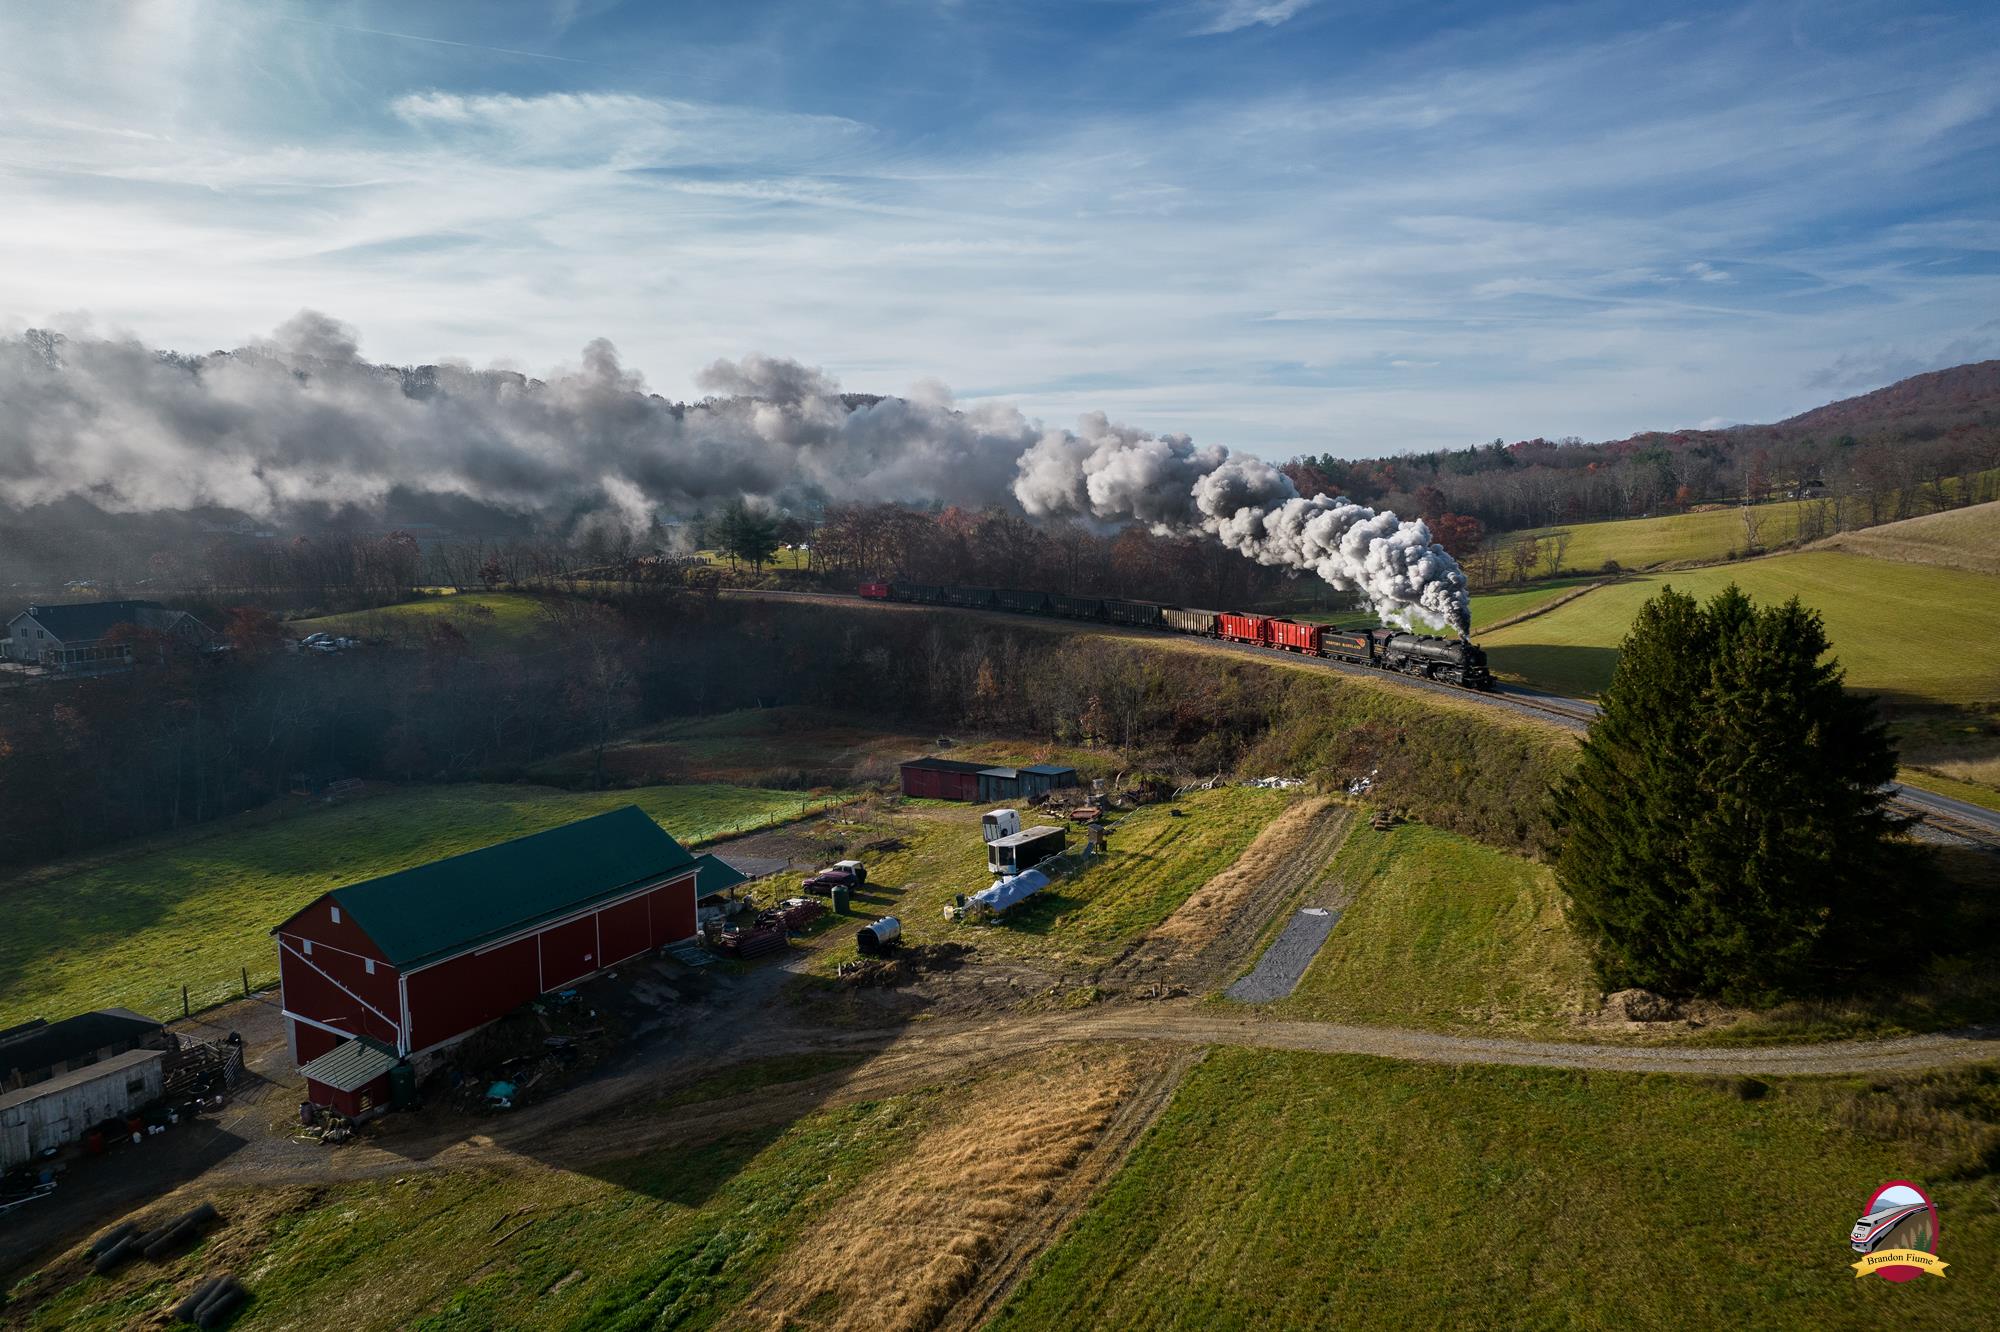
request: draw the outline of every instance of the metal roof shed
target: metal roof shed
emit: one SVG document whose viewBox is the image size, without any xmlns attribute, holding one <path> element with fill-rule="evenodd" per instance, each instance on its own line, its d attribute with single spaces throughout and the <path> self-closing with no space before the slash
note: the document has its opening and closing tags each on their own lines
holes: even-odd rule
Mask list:
<svg viewBox="0 0 2000 1332">
<path fill-rule="evenodd" d="M 140 1049 L 114 1055 L 97 1063 L 70 1070 L 21 1089 L 0 1094 L 0 1172 L 32 1160 L 45 1150 L 62 1146 L 104 1120 L 122 1116 L 162 1095 L 165 1051 Z"/>
<path fill-rule="evenodd" d="M 1044 795 L 1054 788 L 1075 786 L 1079 784 L 1078 772 L 1072 767 L 1045 764 L 1036 764 L 1020 768 L 1020 794 L 1031 799 Z"/>
<path fill-rule="evenodd" d="M 1022 779 L 1019 770 L 1009 767 L 994 767 L 983 769 L 977 773 L 978 800 L 985 803 L 1013 800 L 1024 794 Z"/>
<path fill-rule="evenodd" d="M 907 797 L 971 801 L 979 799 L 979 775 L 989 765 L 946 759 L 936 756 L 927 756 L 904 762 L 901 766 L 902 791 Z"/>
<path fill-rule="evenodd" d="M 355 1038 L 306 1063 L 299 1071 L 307 1083 L 307 1099 L 318 1105 L 329 1106 L 352 1120 L 388 1104 L 389 1074 L 399 1061 L 394 1052 L 376 1041 Z"/>
</svg>

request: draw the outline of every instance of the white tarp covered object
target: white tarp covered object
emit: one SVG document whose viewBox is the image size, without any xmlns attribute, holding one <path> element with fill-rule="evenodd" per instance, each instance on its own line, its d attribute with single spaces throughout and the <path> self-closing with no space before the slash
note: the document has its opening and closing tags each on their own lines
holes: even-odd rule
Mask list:
<svg viewBox="0 0 2000 1332">
<path fill-rule="evenodd" d="M 1031 869 L 996 882 L 989 887 L 972 895 L 970 901 L 986 907 L 996 913 L 1004 911 L 1044 889 L 1052 880 L 1039 869 Z"/>
</svg>

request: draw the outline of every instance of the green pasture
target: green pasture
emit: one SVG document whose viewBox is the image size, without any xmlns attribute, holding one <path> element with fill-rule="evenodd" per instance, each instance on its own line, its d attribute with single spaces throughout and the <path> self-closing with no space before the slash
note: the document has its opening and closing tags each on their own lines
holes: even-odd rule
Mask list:
<svg viewBox="0 0 2000 1332">
<path fill-rule="evenodd" d="M 1597 1009 L 1600 995 L 1582 950 L 1563 920 L 1560 894 L 1547 867 L 1439 829 L 1409 823 L 1379 833 L 1358 819 L 1332 866 L 1331 877 L 1352 889 L 1352 900 L 1295 993 L 1278 1007 L 1291 1016 L 1346 1022 L 1484 1030 L 1538 1029 Z"/>
<path fill-rule="evenodd" d="M 234 1247 L 234 1257 L 217 1259 L 215 1238 L 161 1264 L 141 1263 L 109 1278 L 94 1276 L 81 1264 L 23 1280 L 15 1288 L 22 1328 L 90 1332 L 168 1325 L 165 1311 L 217 1264 L 236 1271 L 255 1297 L 229 1325 L 244 1332 L 323 1325 L 354 1332 L 431 1332 L 510 1327 L 601 1332 L 706 1328 L 722 1322 L 812 1224 L 908 1144 L 922 1126 L 931 1097 L 909 1095 L 812 1113 L 792 1124 L 743 1128 L 692 1150 L 680 1145 L 572 1171 L 509 1155 L 509 1166 L 417 1171 L 313 1189 L 215 1198 L 230 1224 L 215 1233 Z"/>
<path fill-rule="evenodd" d="M 1880 1082 L 1720 1079 L 1402 1063 L 1358 1057 L 1223 1048 L 1210 1053 L 1089 1210 L 1033 1267 L 990 1326 L 998 1332 L 1092 1328 L 1299 1329 L 1373 1327 L 1508 1329 L 1756 1327 L 1762 1329 L 2000 1326 L 1986 1276 L 2000 1259 L 2000 1212 L 1992 1204 L 2000 1153 L 2000 1077 L 1993 1068 Z M 1880 1184 L 1900 1178 L 1924 1183 L 1939 1204 L 1949 1276 L 1904 1287 L 1854 1276 L 1847 1230 Z"/>
<path fill-rule="evenodd" d="M 421 638 L 432 622 L 447 621 L 476 645 L 512 645 L 553 631 L 538 597 L 522 592 L 446 591 L 389 606 L 292 621 L 286 627 L 296 638 L 319 632 L 372 639 Z"/>
<path fill-rule="evenodd" d="M 1560 693 L 1591 696 L 1608 684 L 1619 646 L 1637 609 L 1665 584 L 1704 599 L 1733 582 L 1760 604 L 1795 597 L 1822 613 L 1836 654 L 1847 671 L 1848 685 L 1906 703 L 1975 704 L 2000 698 L 2000 576 L 1871 558 L 1834 551 L 1807 551 L 1712 568 L 1647 575 L 1603 587 L 1546 614 L 1481 639 L 1496 673 Z"/>
<path fill-rule="evenodd" d="M 636 803 L 687 846 L 797 817 L 828 802 L 806 793 L 710 785 L 674 785 L 587 794 L 516 784 L 397 788 L 334 806 L 300 805 L 221 821 L 180 839 L 159 839 L 117 856 L 60 863 L 0 884 L 0 905 L 9 927 L 0 933 L 0 1024 L 119 1005 L 158 1016 L 178 1015 L 183 985 L 198 1008 L 239 994 L 243 968 L 255 986 L 275 980 L 277 955 L 268 930 L 325 890 Z"/>
</svg>

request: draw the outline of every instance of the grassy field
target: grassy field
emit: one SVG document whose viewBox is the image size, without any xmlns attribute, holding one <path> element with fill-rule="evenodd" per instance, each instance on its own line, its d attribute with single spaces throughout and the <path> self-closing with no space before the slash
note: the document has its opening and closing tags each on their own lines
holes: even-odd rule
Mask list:
<svg viewBox="0 0 2000 1332">
<path fill-rule="evenodd" d="M 1581 523 L 1498 534 L 1496 539 L 1507 545 L 1525 535 L 1543 539 L 1559 529 L 1573 534 L 1565 559 L 1565 570 L 1595 572 L 1613 558 L 1625 569 L 1647 569 L 1661 564 L 1712 563 L 1748 549 L 1749 543 L 1740 506 L 1730 505 L 1710 510 L 1634 519 Z M 1755 506 L 1758 545 L 1768 550 L 1795 541 L 1806 502 L 1774 501 Z M 1848 501 L 1848 521 L 1865 521 L 1865 509 L 1858 502 Z M 1944 483 L 1948 498 L 1960 493 L 1956 477 Z M 1868 530 L 1883 532 L 1927 519 L 1921 518 Z M 1980 484 L 1989 490 L 1997 473 L 1980 473 Z M 1915 507 L 1922 509 L 1931 507 L 1927 495 Z M 1974 512 L 1986 506 L 1972 506 L 1963 512 Z M 1544 569 L 1549 554 L 1544 546 Z"/>
<path fill-rule="evenodd" d="M 1209 1329 L 1379 1327 L 1672 1329 L 1753 1325 L 1761 1329 L 1897 1326 L 2000 1327 L 1986 1275 L 2000 1258 L 2000 1212 L 1991 1204 L 2000 1149 L 2000 1079 L 1991 1068 L 1898 1083 L 1746 1082 L 1535 1070 L 1435 1067 L 1340 1056 L 1221 1049 L 1210 1054 L 1084 1217 L 1038 1261 L 991 1326 L 1000 1332 L 1093 1327 Z M 1844 1237 L 1874 1189 L 1893 1178 L 1924 1182 L 1940 1204 L 1950 1277 L 1904 1288 L 1854 1277 Z"/>
<path fill-rule="evenodd" d="M 1601 588 L 1544 615 L 1482 639 L 1495 671 L 1560 693 L 1595 694 L 1609 681 L 1619 644 L 1639 606 L 1666 584 L 1704 599 L 1733 582 L 1761 604 L 1796 596 L 1823 614 L 1834 651 L 1846 668 L 1848 685 L 1910 703 L 1976 704 L 2000 699 L 2000 615 L 2000 576 L 1895 562 L 1830 551 L 1808 551 L 1714 568 L 1644 576 Z"/>
<path fill-rule="evenodd" d="M 1827 546 L 1877 558 L 1957 568 L 2000 575 L 2000 500 L 1848 533 L 1829 539 Z"/>
<path fill-rule="evenodd" d="M 334 807 L 302 806 L 280 819 L 251 815 L 210 825 L 196 834 L 90 864 L 62 863 L 0 885 L 8 928 L 0 931 L 0 1025 L 114 1004 L 161 1016 L 178 1013 L 183 984 L 197 1007 L 237 994 L 241 967 L 248 967 L 253 985 L 275 979 L 276 956 L 268 929 L 325 890 L 630 804 L 638 804 L 686 845 L 796 817 L 825 801 L 805 793 L 719 786 L 677 785 L 583 794 L 529 786 L 462 786 L 394 789 Z"/>
<path fill-rule="evenodd" d="M 82 1267 L 53 1267 L 50 1290 L 34 1277 L 16 1286 L 15 1298 L 36 1307 L 23 1326 L 86 1332 L 148 1326 L 207 1270 L 235 1270 L 256 1296 L 232 1327 L 245 1330 L 334 1326 L 349 1332 L 525 1327 L 613 1332 L 713 1326 L 750 1293 L 811 1224 L 911 1142 L 935 1097 L 903 1096 L 810 1114 L 789 1127 L 744 1130 L 693 1150 L 678 1147 L 607 1163 L 584 1175 L 512 1157 L 512 1168 L 433 1171 L 315 1190 L 295 1189 L 215 1199 L 229 1223 L 207 1244 L 163 1265 L 135 1263 L 113 1277 L 77 1276 Z"/>
<path fill-rule="evenodd" d="M 1520 615 L 1557 599 L 1596 580 L 1593 575 L 1547 579 L 1520 588 L 1494 592 L 1475 593 L 1471 599 L 1472 631 L 1476 634 L 1491 624 Z M 1349 628 L 1372 627 L 1380 622 L 1371 614 L 1307 611 L 1292 614 L 1290 618 L 1309 623 L 1329 623 Z"/>
<path fill-rule="evenodd" d="M 922 802 L 849 831 L 854 846 L 894 837 L 898 850 L 860 854 L 869 866 L 869 885 L 853 899 L 856 916 L 892 914 L 903 922 L 906 939 L 917 944 L 956 940 L 993 955 L 1030 955 L 1055 959 L 1102 956 L 1165 918 L 1199 886 L 1236 859 L 1288 800 L 1282 792 L 1236 787 L 1193 793 L 1170 805 L 1145 806 L 1113 824 L 1107 853 L 1061 875 L 1049 890 L 1018 907 L 1000 923 L 975 925 L 945 920 L 943 910 L 960 893 L 968 894 L 990 884 L 978 822 L 984 807 Z M 827 972 L 855 955 L 851 929 L 829 934 L 812 963 L 816 971 Z M 1072 831 L 1071 846 L 1081 845 L 1081 833 Z"/>
<path fill-rule="evenodd" d="M 1544 1028 L 1597 1008 L 1600 995 L 1578 943 L 1562 918 L 1559 894 L 1548 867 L 1415 823 L 1378 833 L 1359 819 L 1333 864 L 1332 874 L 1355 891 L 1352 901 L 1293 996 L 1278 1006 L 1292 1016 L 1387 1025 L 1510 1030 Z"/>
<path fill-rule="evenodd" d="M 641 730 L 606 750 L 605 770 L 613 782 L 658 780 L 663 777 L 751 785 L 860 785 L 895 779 L 899 761 L 931 750 L 936 738 L 887 731 L 867 720 L 807 707 L 785 706 L 742 710 L 672 721 Z M 572 776 L 592 770 L 594 753 L 583 750 L 546 762 L 537 774 Z"/>
<path fill-rule="evenodd" d="M 1596 573 L 1611 559 L 1626 569 L 1645 569 L 1663 563 L 1714 562 L 1746 549 L 1746 534 L 1740 508 L 1732 506 L 1720 509 L 1643 518 L 1582 523 L 1500 535 L 1497 540 L 1509 544 L 1528 535 L 1544 541 L 1542 569 L 1546 570 L 1549 553 L 1545 540 L 1555 530 L 1569 531 L 1573 536 L 1564 560 L 1566 570 Z M 1755 506 L 1759 544 L 1767 548 L 1796 540 L 1802 503 L 1786 501 Z"/>
<path fill-rule="evenodd" d="M 421 637 L 429 621 L 448 620 L 475 644 L 518 644 L 546 631 L 547 623 L 540 609 L 540 599 L 528 593 L 458 591 L 426 596 L 418 600 L 373 609 L 291 621 L 286 628 L 297 638 L 317 631 L 356 637 L 401 639 Z"/>
</svg>

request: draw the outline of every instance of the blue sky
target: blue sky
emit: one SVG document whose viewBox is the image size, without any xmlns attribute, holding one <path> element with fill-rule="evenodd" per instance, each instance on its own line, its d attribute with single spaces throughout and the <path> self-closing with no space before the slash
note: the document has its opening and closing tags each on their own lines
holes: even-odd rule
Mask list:
<svg viewBox="0 0 2000 1332">
<path fill-rule="evenodd" d="M 893 392 L 940 380 L 963 401 L 1001 398 L 1059 425 L 1087 410 L 1279 457 L 1306 450 L 1348 454 L 1777 417 L 1931 367 L 2000 354 L 2000 8 L 1882 4 L 1496 6 L 1288 0 L 741 0 L 704 6 L 576 0 L 470 4 L 70 3 L 0 9 L 1 328 L 82 326 L 196 351 L 242 344 L 309 306 L 354 323 L 373 358 L 551 369 L 607 336 L 656 391 L 682 397 L 711 359 L 759 351 L 822 365 L 848 388 Z"/>
</svg>

